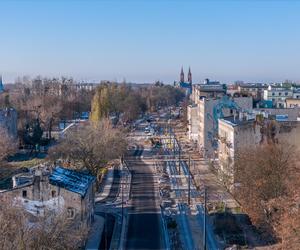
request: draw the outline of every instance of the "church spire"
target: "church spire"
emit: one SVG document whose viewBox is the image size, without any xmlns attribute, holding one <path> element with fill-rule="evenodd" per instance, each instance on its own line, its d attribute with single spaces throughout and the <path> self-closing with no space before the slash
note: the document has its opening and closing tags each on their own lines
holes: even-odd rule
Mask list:
<svg viewBox="0 0 300 250">
<path fill-rule="evenodd" d="M 188 77 L 188 83 L 191 84 L 192 84 L 192 75 L 190 67 L 189 66 Z"/>
<path fill-rule="evenodd" d="M 183 67 L 181 67 L 180 80 L 181 83 L 185 82 L 184 81 L 184 76 Z"/>
</svg>

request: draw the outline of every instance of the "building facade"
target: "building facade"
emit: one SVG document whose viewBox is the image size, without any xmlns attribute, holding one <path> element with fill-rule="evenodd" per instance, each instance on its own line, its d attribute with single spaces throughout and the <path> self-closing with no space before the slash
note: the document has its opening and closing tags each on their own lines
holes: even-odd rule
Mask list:
<svg viewBox="0 0 300 250">
<path fill-rule="evenodd" d="M 286 106 L 286 102 L 284 101 L 288 98 L 293 98 L 293 96 L 294 92 L 292 88 L 288 88 L 273 86 L 270 85 L 267 89 L 264 90 L 263 98 L 266 100 L 272 101 L 273 105 L 273 107 L 278 108 L 285 108 Z"/>
<path fill-rule="evenodd" d="M 23 208 L 28 212 L 35 216 L 47 216 L 47 212 L 54 212 L 58 214 L 62 213 L 66 214 L 68 219 L 72 219 L 77 223 L 82 223 L 88 226 L 93 222 L 94 214 L 94 203 L 95 181 L 95 177 L 72 170 L 60 167 L 50 168 L 39 167 L 34 169 L 29 173 L 20 174 L 13 177 L 13 187 L 11 190 L 7 190 L 0 192 L 0 200 L 3 202 L 11 202 L 15 205 Z"/>
<path fill-rule="evenodd" d="M 188 108 L 188 135 L 192 140 L 196 141 L 201 155 L 207 158 L 215 158 L 217 154 L 218 119 L 232 115 L 237 110 L 243 110 L 250 111 L 252 110 L 253 102 L 252 97 L 240 97 L 232 98 L 227 96 L 224 92 L 222 85 L 217 85 L 217 91 L 215 87 L 209 92 L 207 88 L 204 95 L 202 89 L 195 85 L 191 98 L 193 105 L 192 107 Z"/>
<path fill-rule="evenodd" d="M 296 121 L 278 121 L 264 117 L 263 114 L 257 115 L 252 115 L 246 114 L 235 118 L 230 117 L 219 119 L 218 142 L 218 159 L 219 157 L 218 175 L 219 179 L 229 188 L 233 190 L 235 182 L 234 162 L 239 153 L 243 153 L 244 150 L 250 149 L 262 143 L 282 143 L 286 142 L 300 149 L 300 122 Z"/>
<path fill-rule="evenodd" d="M 292 108 L 299 107 L 300 109 L 300 99 L 296 98 L 287 98 L 286 101 L 286 107 L 288 108 Z"/>
</svg>

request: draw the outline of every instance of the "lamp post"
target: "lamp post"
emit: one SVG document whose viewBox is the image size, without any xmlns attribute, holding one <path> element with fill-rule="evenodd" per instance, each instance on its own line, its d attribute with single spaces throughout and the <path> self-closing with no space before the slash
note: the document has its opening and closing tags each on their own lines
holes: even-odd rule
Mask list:
<svg viewBox="0 0 300 250">
<path fill-rule="evenodd" d="M 188 205 L 190 205 L 191 196 L 190 181 L 190 175 L 191 177 L 190 170 L 190 163 L 191 165 L 190 155 L 189 155 L 188 170 Z"/>
<path fill-rule="evenodd" d="M 206 207 L 207 191 L 205 186 L 204 188 L 204 218 L 203 222 L 204 220 L 203 231 L 203 249 L 206 250 Z"/>
</svg>

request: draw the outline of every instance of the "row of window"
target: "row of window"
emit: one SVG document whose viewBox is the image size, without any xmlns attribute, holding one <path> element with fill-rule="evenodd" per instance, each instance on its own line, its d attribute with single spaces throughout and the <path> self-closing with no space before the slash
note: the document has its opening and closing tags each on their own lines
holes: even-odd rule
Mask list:
<svg viewBox="0 0 300 250">
<path fill-rule="evenodd" d="M 275 96 L 277 94 L 274 92 L 272 92 L 272 96 Z M 290 94 L 287 92 L 285 92 L 284 95 L 287 96 Z M 280 96 L 284 93 L 279 92 L 278 95 Z"/>
<path fill-rule="evenodd" d="M 27 190 L 22 190 L 22 196 L 23 198 L 27 198 Z M 51 193 L 52 198 L 56 197 L 56 191 L 54 190 L 52 190 Z"/>
</svg>

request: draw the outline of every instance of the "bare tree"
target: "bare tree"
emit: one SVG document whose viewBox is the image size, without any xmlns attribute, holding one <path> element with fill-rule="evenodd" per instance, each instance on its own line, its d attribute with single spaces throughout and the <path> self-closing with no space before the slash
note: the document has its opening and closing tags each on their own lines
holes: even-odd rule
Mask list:
<svg viewBox="0 0 300 250">
<path fill-rule="evenodd" d="M 28 213 L 22 209 L 5 202 L 0 204 L 0 249 L 18 249 L 49 250 L 78 249 L 83 246 L 84 240 L 87 235 L 87 228 L 81 225 L 77 226 L 73 220 L 68 219 L 65 214 L 48 214 L 44 217 L 35 217 Z"/>
<path fill-rule="evenodd" d="M 7 129 L 1 126 L 0 127 L 0 161 L 1 161 L 11 154 L 15 153 L 17 149 L 17 143 L 8 133 Z"/>
<path fill-rule="evenodd" d="M 52 159 L 62 159 L 69 163 L 73 166 L 81 169 L 84 168 L 88 170 L 97 177 L 101 173 L 98 171 L 105 166 L 108 161 L 118 158 L 125 152 L 127 144 L 124 133 L 118 129 L 112 127 L 108 120 L 101 120 L 101 122 L 91 125 L 79 127 L 68 132 L 58 145 L 50 150 L 49 154 Z"/>
<path fill-rule="evenodd" d="M 300 195 L 299 181 L 300 175 L 300 168 L 297 157 L 298 153 L 295 147 L 285 143 L 278 144 L 274 143 L 263 144 L 254 148 L 248 148 L 239 152 L 235 160 L 235 167 L 236 181 L 240 184 L 237 192 L 237 196 L 242 205 L 244 210 L 248 213 L 254 223 L 261 231 L 265 235 L 265 239 L 273 240 L 278 239 L 284 249 L 300 249 L 299 237 L 300 231 L 299 209 Z M 295 245 L 288 244 L 293 241 Z"/>
</svg>

